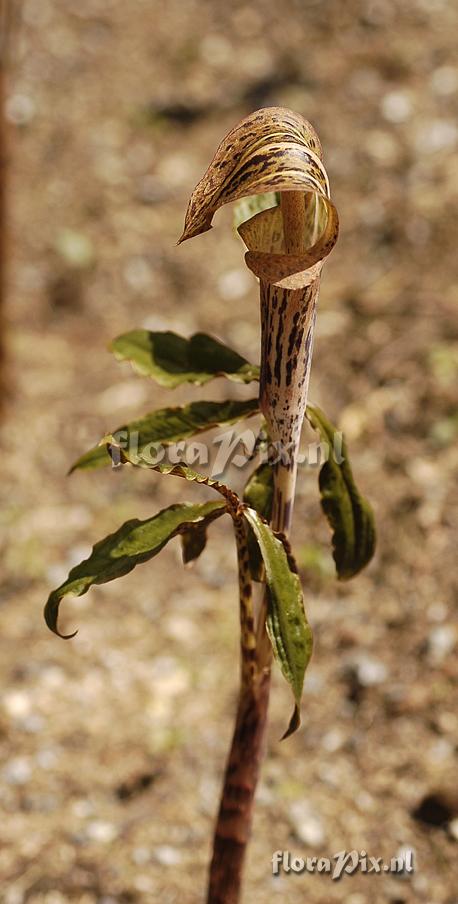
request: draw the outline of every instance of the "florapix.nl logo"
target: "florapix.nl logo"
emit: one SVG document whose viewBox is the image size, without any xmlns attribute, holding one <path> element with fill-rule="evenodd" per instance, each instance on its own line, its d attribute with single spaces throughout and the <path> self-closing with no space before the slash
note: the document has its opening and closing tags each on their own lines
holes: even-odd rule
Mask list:
<svg viewBox="0 0 458 904">
<path fill-rule="evenodd" d="M 241 470 L 256 458 L 258 464 L 269 463 L 272 467 L 279 463 L 288 466 L 294 458 L 299 467 L 321 467 L 323 463 L 331 459 L 339 465 L 344 461 L 343 448 L 343 433 L 334 431 L 332 444 L 324 441 L 311 443 L 297 450 L 294 443 L 269 442 L 264 434 L 247 429 L 240 433 L 233 429 L 220 432 L 208 442 L 195 440 L 166 443 L 162 442 L 143 442 L 141 432 L 127 429 L 117 431 L 112 438 L 111 456 L 114 468 L 122 463 L 122 452 L 126 453 L 129 461 L 140 465 L 152 467 L 162 464 L 184 464 L 190 467 L 205 467 L 212 478 L 220 478 L 230 466 Z"/>
<path fill-rule="evenodd" d="M 275 877 L 283 873 L 314 873 L 328 875 L 333 881 L 337 881 L 346 875 L 351 875 L 357 872 L 373 875 L 387 873 L 399 875 L 407 875 L 414 872 L 414 853 L 412 849 L 407 847 L 385 862 L 383 858 L 370 855 L 364 850 L 340 851 L 330 857 L 320 857 L 316 856 L 306 857 L 295 856 L 289 851 L 276 851 L 272 856 L 272 872 Z"/>
</svg>

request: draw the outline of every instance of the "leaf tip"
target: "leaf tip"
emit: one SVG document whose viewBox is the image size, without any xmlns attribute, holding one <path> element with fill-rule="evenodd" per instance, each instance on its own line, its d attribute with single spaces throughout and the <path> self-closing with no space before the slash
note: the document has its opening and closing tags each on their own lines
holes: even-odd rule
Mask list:
<svg viewBox="0 0 458 904">
<path fill-rule="evenodd" d="M 298 705 L 296 704 L 293 711 L 289 724 L 285 732 L 280 739 L 281 742 L 286 739 L 296 732 L 299 727 L 301 723 L 300 710 Z"/>
<path fill-rule="evenodd" d="M 67 640 L 72 639 L 78 634 L 78 629 L 73 632 L 69 634 L 63 634 L 56 628 L 55 632 L 56 634 L 59 638 Z"/>
<path fill-rule="evenodd" d="M 58 627 L 58 614 L 60 598 L 56 596 L 56 590 L 49 597 L 44 609 L 44 617 L 46 624 L 50 631 L 60 638 L 67 640 L 74 638 L 77 634 L 78 630 L 68 634 L 63 634 Z"/>
</svg>

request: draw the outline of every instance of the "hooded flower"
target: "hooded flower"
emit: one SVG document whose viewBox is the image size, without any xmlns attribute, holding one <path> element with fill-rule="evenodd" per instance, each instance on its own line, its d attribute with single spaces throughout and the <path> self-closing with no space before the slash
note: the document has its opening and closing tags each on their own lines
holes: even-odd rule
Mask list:
<svg viewBox="0 0 458 904">
<path fill-rule="evenodd" d="M 323 262 L 335 244 L 338 233 L 338 215 L 330 197 L 329 183 L 322 159 L 322 148 L 313 127 L 301 116 L 283 108 L 271 107 L 254 112 L 231 130 L 219 146 L 209 167 L 192 194 L 186 214 L 184 231 L 180 242 L 209 230 L 215 213 L 222 205 L 249 196 L 275 192 L 281 197 L 279 204 L 256 214 L 241 224 L 238 230 L 248 250 L 245 256 L 246 264 L 260 280 L 261 318 L 261 357 L 260 406 L 265 418 L 271 441 L 279 446 L 281 459 L 276 467 L 273 524 L 282 529 L 288 529 L 291 518 L 300 434 L 306 406 L 318 293 Z"/>
</svg>

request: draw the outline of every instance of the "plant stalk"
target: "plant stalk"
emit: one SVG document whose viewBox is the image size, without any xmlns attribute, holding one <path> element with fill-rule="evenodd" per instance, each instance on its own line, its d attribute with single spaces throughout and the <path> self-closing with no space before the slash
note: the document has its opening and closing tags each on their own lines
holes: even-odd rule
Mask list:
<svg viewBox="0 0 458 904">
<path fill-rule="evenodd" d="M 239 699 L 235 727 L 225 773 L 224 784 L 214 838 L 213 855 L 211 860 L 207 904 L 239 904 L 244 860 L 252 823 L 254 799 L 262 758 L 270 688 L 270 669 L 266 669 L 251 687 L 242 686 Z"/>
<path fill-rule="evenodd" d="M 4 107 L 6 72 L 6 8 L 2 8 L 0 15 L 0 416 L 2 412 L 5 386 L 4 363 L 4 312 L 6 272 L 6 194 L 7 170 L 6 124 L 5 120 Z"/>
<path fill-rule="evenodd" d="M 230 131 L 220 144 L 209 167 L 191 195 L 180 242 L 208 231 L 217 210 L 226 203 L 272 191 L 281 193 L 279 209 L 259 205 L 259 212 L 239 224 L 238 231 L 248 250 L 245 256 L 246 265 L 260 281 L 262 338 L 260 385 L 260 409 L 264 415 L 276 462 L 271 459 L 274 475 L 274 497 L 271 523 L 275 531 L 288 535 L 291 524 L 301 428 L 306 406 L 317 298 L 322 264 L 334 245 L 338 234 L 337 212 L 329 197 L 329 185 L 322 159 L 321 145 L 313 127 L 304 118 L 285 108 L 271 107 L 253 112 Z M 234 904 L 238 903 L 244 851 L 248 838 L 267 716 L 272 649 L 266 631 L 268 604 L 265 593 L 255 624 L 255 667 L 251 673 L 242 636 L 242 679 L 235 730 L 230 751 L 216 830 L 207 904 Z M 241 594 L 242 635 L 244 604 Z"/>
<path fill-rule="evenodd" d="M 241 682 L 235 727 L 226 767 L 222 794 L 214 837 L 213 852 L 209 876 L 207 904 L 237 904 L 240 894 L 245 854 L 252 824 L 254 797 L 259 774 L 267 715 L 270 686 L 270 660 L 266 668 L 260 668 L 256 640 L 252 586 L 245 520 L 237 517 L 234 522 L 237 547 L 240 603 L 241 651 Z"/>
<path fill-rule="evenodd" d="M 297 471 L 297 462 L 302 425 L 305 413 L 310 372 L 319 280 L 299 289 L 289 290 L 260 279 L 261 305 L 261 349 L 260 406 L 265 418 L 275 457 L 272 527 L 288 535 L 291 526 Z M 302 254 L 306 249 L 306 210 L 304 192 L 286 191 L 279 196 L 282 215 L 284 251 L 288 254 Z"/>
<path fill-rule="evenodd" d="M 239 904 L 244 860 L 251 829 L 255 795 L 263 752 L 269 700 L 272 651 L 266 629 L 267 597 L 264 593 L 255 629 L 253 613 L 251 579 L 244 527 L 242 523 L 236 530 L 239 572 L 241 635 L 241 684 L 234 732 L 226 768 L 222 794 L 215 832 L 212 860 L 210 866 L 207 904 Z M 319 281 L 299 290 L 283 289 L 260 279 L 262 333 L 261 353 L 260 406 L 266 420 L 271 440 L 278 445 L 279 460 L 274 467 L 274 497 L 272 524 L 274 530 L 289 534 L 293 509 L 300 435 L 305 410 L 310 366 L 316 301 Z M 300 253 L 304 250 L 305 214 L 304 193 L 290 191 L 281 194 L 285 249 L 289 253 Z"/>
</svg>

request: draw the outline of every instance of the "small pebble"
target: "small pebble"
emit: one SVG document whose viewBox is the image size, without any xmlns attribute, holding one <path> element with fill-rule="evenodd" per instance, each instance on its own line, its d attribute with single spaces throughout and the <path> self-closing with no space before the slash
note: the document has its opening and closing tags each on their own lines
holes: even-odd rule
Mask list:
<svg viewBox="0 0 458 904">
<path fill-rule="evenodd" d="M 151 859 L 151 855 L 149 849 L 145 847 L 138 847 L 133 849 L 132 855 L 132 859 L 135 864 L 140 866 L 147 864 Z"/>
<path fill-rule="evenodd" d="M 40 679 L 42 685 L 50 689 L 59 689 L 65 679 L 65 673 L 59 666 L 55 665 L 45 667 L 41 672 Z"/>
<path fill-rule="evenodd" d="M 94 808 L 90 801 L 85 799 L 78 799 L 72 803 L 72 811 L 77 818 L 85 819 L 92 815 Z"/>
<path fill-rule="evenodd" d="M 384 95 L 381 103 L 382 113 L 385 119 L 394 124 L 399 124 L 404 122 L 411 117 L 412 109 L 412 103 L 408 95 L 401 91 L 392 91 Z"/>
<path fill-rule="evenodd" d="M 452 625 L 439 625 L 431 630 L 428 637 L 428 658 L 432 664 L 439 664 L 443 662 L 445 658 L 451 654 L 454 648 L 456 640 L 456 631 Z"/>
<path fill-rule="evenodd" d="M 223 35 L 217 34 L 208 34 L 203 39 L 200 45 L 200 53 L 203 59 L 208 65 L 220 68 L 226 64 L 231 60 L 233 53 L 233 48 L 230 42 Z"/>
<path fill-rule="evenodd" d="M 431 85 L 435 93 L 444 96 L 454 94 L 458 87 L 458 69 L 448 65 L 444 65 L 435 70 L 431 77 Z"/>
<path fill-rule="evenodd" d="M 194 166 L 189 149 L 184 153 L 169 154 L 164 156 L 159 165 L 159 176 L 168 189 L 172 187 L 183 186 L 189 187 L 189 184 L 195 175 L 193 167 Z"/>
<path fill-rule="evenodd" d="M 43 731 L 45 723 L 45 721 L 42 716 L 41 716 L 36 713 L 32 713 L 21 721 L 20 727 L 24 731 L 31 734 L 36 734 Z"/>
<path fill-rule="evenodd" d="M 345 736 L 338 728 L 332 729 L 325 734 L 322 740 L 322 748 L 328 752 L 335 752 L 341 748 L 345 741 Z"/>
<path fill-rule="evenodd" d="M 31 122 L 35 115 L 36 111 L 35 103 L 29 96 L 21 94 L 14 94 L 6 101 L 5 108 L 5 118 L 11 123 L 18 126 L 24 126 Z"/>
<path fill-rule="evenodd" d="M 145 402 L 148 395 L 148 390 L 145 383 L 134 379 L 127 380 L 114 384 L 100 394 L 96 400 L 96 405 L 97 411 L 101 414 L 110 414 L 120 409 L 140 405 Z"/>
<path fill-rule="evenodd" d="M 94 165 L 95 176 L 104 183 L 110 186 L 120 186 L 127 182 L 123 158 L 117 153 L 111 150 L 101 150 L 95 160 Z"/>
<path fill-rule="evenodd" d="M 39 750 L 36 754 L 35 757 L 38 766 L 43 769 L 49 770 L 54 768 L 59 759 L 59 754 L 57 750 L 51 748 Z"/>
<path fill-rule="evenodd" d="M 325 832 L 321 820 L 310 808 L 307 802 L 295 801 L 291 806 L 289 810 L 290 820 L 295 834 L 300 841 L 307 845 L 314 847 L 320 846 L 325 840 Z"/>
<path fill-rule="evenodd" d="M 445 738 L 438 738 L 431 746 L 429 752 L 429 759 L 436 763 L 442 763 L 443 761 L 453 757 L 454 753 L 454 748 L 453 744 Z"/>
<path fill-rule="evenodd" d="M 32 771 L 29 761 L 24 757 L 17 757 L 9 761 L 4 768 L 3 773 L 6 782 L 15 785 L 24 785 L 29 781 Z"/>
<path fill-rule="evenodd" d="M 153 890 L 153 880 L 148 876 L 143 874 L 138 876 L 134 879 L 133 884 L 135 889 L 142 894 L 150 894 Z"/>
<path fill-rule="evenodd" d="M 190 679 L 188 671 L 180 665 L 180 663 L 172 657 L 162 656 L 156 659 L 152 664 L 150 672 L 151 676 L 151 685 L 156 695 L 167 697 L 173 697 L 184 692 L 189 686 Z"/>
<path fill-rule="evenodd" d="M 446 150 L 452 150 L 456 144 L 458 137 L 458 129 L 456 125 L 452 120 L 447 119 L 434 119 L 423 124 L 417 131 L 415 142 L 415 146 L 418 153 L 422 153 L 426 155 Z"/>
<path fill-rule="evenodd" d="M 355 664 L 358 680 L 363 687 L 368 687 L 383 683 L 387 679 L 388 671 L 384 663 L 377 659 L 367 656 L 362 656 L 357 659 Z"/>
<path fill-rule="evenodd" d="M 138 173 L 144 173 L 149 170 L 154 163 L 155 157 L 154 149 L 149 142 L 143 141 L 138 141 L 127 149 L 125 156 L 125 161 L 131 170 Z"/>
<path fill-rule="evenodd" d="M 22 691 L 11 691 L 5 693 L 3 697 L 3 706 L 10 716 L 17 719 L 25 717 L 30 714 L 31 702 L 29 695 Z"/>
<path fill-rule="evenodd" d="M 183 616 L 175 613 L 162 621 L 163 627 L 166 634 L 181 644 L 195 645 L 198 639 L 199 633 L 195 622 L 185 616 Z"/>
<path fill-rule="evenodd" d="M 380 163 L 389 166 L 394 165 L 398 160 L 400 153 L 400 149 L 394 137 L 387 131 L 375 130 L 369 132 L 365 139 L 365 147 L 368 153 L 372 158 Z"/>
<path fill-rule="evenodd" d="M 169 196 L 169 192 L 166 185 L 154 176 L 148 174 L 139 179 L 136 188 L 136 197 L 144 204 L 156 204 L 166 200 Z"/>
<path fill-rule="evenodd" d="M 355 802 L 358 808 L 362 812 L 371 812 L 374 810 L 375 802 L 373 796 L 366 791 L 362 790 L 357 793 L 355 798 Z"/>
<path fill-rule="evenodd" d="M 153 275 L 151 266 L 147 260 L 141 256 L 132 256 L 126 263 L 123 269 L 123 276 L 126 283 L 134 290 L 139 291 L 149 288 L 152 284 Z"/>
<path fill-rule="evenodd" d="M 93 821 L 87 826 L 86 831 L 87 837 L 92 841 L 107 844 L 113 841 L 117 835 L 117 829 L 114 824 L 104 821 Z"/>
<path fill-rule="evenodd" d="M 161 845 L 155 848 L 154 853 L 155 858 L 161 865 L 168 866 L 175 866 L 182 862 L 182 854 L 178 849 L 168 845 Z"/>
<path fill-rule="evenodd" d="M 87 269 L 94 263 L 94 248 L 91 240 L 84 234 L 75 230 L 64 228 L 59 231 L 55 244 L 56 250 L 65 263 L 72 267 L 79 269 Z"/>
</svg>

